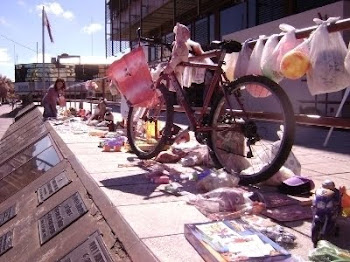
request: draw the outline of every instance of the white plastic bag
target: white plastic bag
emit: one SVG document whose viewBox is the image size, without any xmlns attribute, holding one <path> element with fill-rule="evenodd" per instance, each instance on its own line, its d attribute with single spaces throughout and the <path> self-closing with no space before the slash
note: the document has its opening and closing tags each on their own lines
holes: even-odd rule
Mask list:
<svg viewBox="0 0 350 262">
<path fill-rule="evenodd" d="M 251 40 L 249 39 L 242 44 L 242 48 L 240 52 L 237 60 L 236 65 L 234 72 L 234 78 L 238 78 L 246 75 L 247 70 L 249 61 L 252 51 L 249 47 L 247 43 Z"/>
<path fill-rule="evenodd" d="M 262 71 L 263 75 L 271 79 L 276 82 L 278 82 L 282 79 L 280 75 L 281 74 L 276 74 L 276 69 L 275 71 L 277 61 L 277 57 L 278 55 L 276 51 L 273 55 L 274 50 L 278 44 L 278 35 L 276 34 L 272 34 L 268 39 L 265 44 L 261 59 L 261 64 L 260 64 Z"/>
<path fill-rule="evenodd" d="M 194 195 L 189 195 L 188 203 L 194 205 L 205 213 L 214 213 L 232 211 L 237 211 L 253 202 L 249 198 L 250 194 L 238 188 L 221 187 L 204 194 Z"/>
<path fill-rule="evenodd" d="M 280 69 L 283 76 L 289 79 L 290 79 L 294 80 L 300 78 L 307 73 L 311 65 L 310 64 L 309 54 L 310 50 L 310 41 L 309 39 L 305 39 L 304 41 L 293 49 L 286 53 L 282 58 L 280 65 Z"/>
<path fill-rule="evenodd" d="M 314 95 L 335 92 L 342 90 L 350 85 L 350 74 L 345 69 L 344 61 L 347 51 L 344 41 L 340 32 L 329 33 L 327 29 L 327 23 L 333 23 L 339 19 L 332 17 L 325 21 L 315 18 L 314 22 L 320 25 L 312 35 L 310 46 L 310 57 L 311 67 L 307 74 L 307 81 L 310 93 Z"/>
<path fill-rule="evenodd" d="M 225 55 L 224 62 L 225 62 L 222 67 L 222 68 L 226 75 L 229 81 L 233 81 L 234 79 L 234 74 L 236 66 L 238 60 L 239 54 L 238 52 L 234 52 L 232 53 L 228 53 Z"/>
<path fill-rule="evenodd" d="M 262 55 L 264 47 L 264 43 L 265 35 L 260 35 L 255 45 L 249 60 L 247 71 L 246 75 L 262 75 L 262 73 L 260 65 Z M 247 91 L 254 97 L 266 97 L 270 95 L 271 94 L 268 90 L 263 87 L 256 85 L 251 84 L 246 86 Z"/>
<path fill-rule="evenodd" d="M 246 74 L 249 75 L 251 74 L 256 75 L 261 75 L 261 69 L 260 64 L 263 51 L 264 47 L 264 40 L 266 36 L 264 35 L 260 35 L 259 38 L 256 43 L 250 57 Z"/>
<path fill-rule="evenodd" d="M 345 58 L 344 63 L 345 68 L 350 75 L 350 41 L 348 47 L 348 52 Z"/>
</svg>

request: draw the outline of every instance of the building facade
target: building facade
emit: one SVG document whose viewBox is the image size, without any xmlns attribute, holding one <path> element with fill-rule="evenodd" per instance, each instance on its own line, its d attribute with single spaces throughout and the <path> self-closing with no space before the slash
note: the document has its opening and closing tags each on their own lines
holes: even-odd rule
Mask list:
<svg viewBox="0 0 350 262">
<path fill-rule="evenodd" d="M 160 38 L 166 42 L 171 43 L 174 37 L 172 30 L 176 22 L 183 23 L 191 29 L 191 39 L 200 43 L 205 51 L 212 40 L 234 39 L 242 42 L 249 38 L 257 39 L 259 35 L 270 35 L 274 33 L 281 33 L 278 27 L 279 23 L 287 23 L 299 29 L 314 25 L 312 19 L 316 17 L 323 19 L 333 16 L 344 18 L 350 17 L 350 1 L 322 0 L 222 0 L 218 1 L 206 0 L 106 0 L 106 28 L 105 32 L 106 48 L 106 56 L 115 56 L 138 44 L 138 39 L 136 31 L 139 27 L 143 36 Z M 306 79 L 295 81 L 283 80 L 280 84 L 287 92 L 293 104 L 295 112 L 306 113 L 315 113 L 328 116 L 334 116 L 345 91 L 316 96 L 312 96 L 308 91 Z M 157 47 L 148 47 L 148 58 L 150 62 L 165 61 L 170 54 L 165 48 Z M 342 117 L 350 117 L 350 97 L 343 107 Z M 342 32 L 347 45 L 350 38 L 350 30 Z"/>
<path fill-rule="evenodd" d="M 68 98 L 85 98 L 91 96 L 87 91 L 85 87 L 85 82 L 89 80 L 98 79 L 106 77 L 106 71 L 109 65 L 107 64 L 69 64 L 45 63 L 44 69 L 42 63 L 31 63 L 29 64 L 19 64 L 15 65 L 15 90 L 16 94 L 23 96 L 31 94 L 35 99 L 40 99 L 44 90 L 53 85 L 57 78 L 61 78 L 66 81 L 66 85 L 69 89 L 65 92 Z M 99 87 L 93 95 L 102 96 L 103 92 L 107 97 L 110 93 L 108 88 L 109 84 L 108 78 L 95 81 Z M 45 78 L 45 87 L 44 89 L 43 78 Z"/>
</svg>

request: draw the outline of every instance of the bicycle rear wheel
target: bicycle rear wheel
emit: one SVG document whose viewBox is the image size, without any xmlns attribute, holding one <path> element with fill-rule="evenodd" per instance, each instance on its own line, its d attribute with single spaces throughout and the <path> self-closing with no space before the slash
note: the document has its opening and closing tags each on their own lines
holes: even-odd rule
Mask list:
<svg viewBox="0 0 350 262">
<path fill-rule="evenodd" d="M 170 93 L 162 83 L 157 90 L 159 91 L 159 98 L 157 103 L 150 108 L 130 106 L 129 110 L 127 124 L 127 135 L 130 146 L 133 152 L 141 159 L 149 159 L 159 154 L 164 148 L 168 139 L 171 135 L 171 131 L 173 123 L 173 114 L 174 110 L 173 105 L 173 101 Z"/>
<path fill-rule="evenodd" d="M 212 156 L 215 163 L 219 166 L 225 167 L 229 171 L 239 174 L 241 184 L 254 184 L 265 180 L 269 178 L 277 172 L 285 162 L 291 150 L 294 141 L 295 125 L 294 115 L 292 106 L 286 94 L 278 84 L 263 76 L 256 76 L 250 75 L 242 77 L 231 83 L 225 88 L 225 92 L 216 101 L 211 112 L 210 119 L 213 129 L 209 135 L 208 144 L 213 152 Z M 282 127 L 283 132 L 279 131 Z"/>
</svg>

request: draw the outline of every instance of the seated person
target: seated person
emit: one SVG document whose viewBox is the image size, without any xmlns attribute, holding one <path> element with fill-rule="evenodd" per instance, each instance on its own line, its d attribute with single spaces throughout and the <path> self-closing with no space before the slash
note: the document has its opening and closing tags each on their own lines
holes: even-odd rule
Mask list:
<svg viewBox="0 0 350 262">
<path fill-rule="evenodd" d="M 100 99 L 99 102 L 96 107 L 94 111 L 90 117 L 87 121 L 87 125 L 97 125 L 98 123 L 103 121 L 104 119 L 105 114 L 107 110 L 107 106 L 106 101 L 105 99 Z"/>
</svg>

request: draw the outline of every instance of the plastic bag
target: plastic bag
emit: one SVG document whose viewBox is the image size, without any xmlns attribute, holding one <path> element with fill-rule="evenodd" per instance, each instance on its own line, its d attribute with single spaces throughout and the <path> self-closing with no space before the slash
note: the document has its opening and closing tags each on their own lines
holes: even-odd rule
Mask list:
<svg viewBox="0 0 350 262">
<path fill-rule="evenodd" d="M 332 17 L 325 21 L 315 18 L 314 22 L 320 25 L 311 36 L 310 51 L 310 55 L 311 67 L 307 74 L 307 81 L 310 93 L 314 95 L 335 92 L 342 90 L 350 85 L 350 74 L 345 70 L 344 61 L 347 51 L 344 41 L 340 32 L 329 33 L 327 29 L 327 23 L 333 23 L 339 19 Z"/>
<path fill-rule="evenodd" d="M 262 75 L 261 67 L 260 66 L 261 59 L 264 47 L 264 41 L 265 35 L 260 35 L 255 45 L 248 64 L 247 73 L 245 74 L 250 75 L 250 74 L 254 75 Z M 254 97 L 266 97 L 270 95 L 271 93 L 266 89 L 257 85 L 256 85 L 251 84 L 246 86 L 247 91 Z"/>
<path fill-rule="evenodd" d="M 294 80 L 300 78 L 307 73 L 311 65 L 310 64 L 309 54 L 310 50 L 310 41 L 309 39 L 305 39 L 304 41 L 293 49 L 286 53 L 282 58 L 280 65 L 280 69 L 283 76 L 289 79 L 293 79 Z"/>
<path fill-rule="evenodd" d="M 262 55 L 261 59 L 261 63 L 260 65 L 262 70 L 262 74 L 267 77 L 278 83 L 282 78 L 280 74 L 278 72 L 276 75 L 277 59 L 278 54 L 277 52 L 273 53 L 274 50 L 278 44 L 278 35 L 276 34 L 272 34 L 268 39 L 265 44 Z"/>
<path fill-rule="evenodd" d="M 252 51 L 248 45 L 248 42 L 252 39 L 248 39 L 242 44 L 242 48 L 240 52 L 239 53 L 236 64 L 234 72 L 234 78 L 238 78 L 246 75 L 247 70 L 249 61 Z"/>
<path fill-rule="evenodd" d="M 233 81 L 234 79 L 234 74 L 235 70 L 239 55 L 239 53 L 235 52 L 231 53 L 226 53 L 224 60 L 225 63 L 222 66 L 222 68 L 226 75 L 229 81 Z"/>
<path fill-rule="evenodd" d="M 153 84 L 150 72 L 148 67 L 146 58 L 142 47 L 137 47 L 130 52 L 124 55 L 120 59 L 113 62 L 109 67 L 107 71 L 107 75 L 113 82 L 117 83 L 117 87 L 122 95 L 124 95 L 129 104 L 133 105 L 142 106 L 151 106 L 158 101 L 156 91 L 152 88 L 152 84 Z"/>
<path fill-rule="evenodd" d="M 188 201 L 189 204 L 192 204 L 199 208 L 206 213 L 215 213 L 222 212 L 237 211 L 244 207 L 244 205 L 252 203 L 252 202 L 249 198 L 247 193 L 242 190 L 235 188 L 222 187 L 201 195 L 201 194 L 194 196 L 190 197 Z"/>
<path fill-rule="evenodd" d="M 282 81 L 283 75 L 281 72 L 281 62 L 284 55 L 288 52 L 293 49 L 297 46 L 302 42 L 302 40 L 296 39 L 295 32 L 296 29 L 292 26 L 287 24 L 280 24 L 279 27 L 283 32 L 286 32 L 284 36 L 281 39 L 273 51 L 272 57 L 276 57 L 276 61 L 274 69 L 274 74 L 279 76 L 279 77 Z"/>
<path fill-rule="evenodd" d="M 345 58 L 344 63 L 345 68 L 350 75 L 350 41 L 348 47 L 348 52 Z"/>
<path fill-rule="evenodd" d="M 341 262 L 350 261 L 350 252 L 344 249 L 342 249 L 336 246 L 325 240 L 321 240 L 317 242 L 317 247 L 310 252 L 308 258 L 312 261 L 318 262 L 322 261 L 326 261 L 328 262 L 333 261 L 337 261 Z"/>
<path fill-rule="evenodd" d="M 283 165 L 284 166 L 289 169 L 294 173 L 294 175 L 300 176 L 301 172 L 301 165 L 300 163 L 292 151 L 291 151 L 287 159 Z M 272 148 L 271 153 L 275 156 L 278 152 L 278 150 L 280 146 L 281 140 L 274 142 Z M 282 124 L 279 131 L 277 131 L 277 136 L 278 134 L 279 139 L 282 139 L 283 134 L 284 130 L 284 126 Z"/>
<path fill-rule="evenodd" d="M 225 171 L 221 169 L 221 170 L 214 171 L 210 170 L 205 170 L 208 174 L 199 180 L 196 185 L 198 189 L 207 192 L 218 188 L 225 187 L 234 187 L 238 186 L 239 180 L 239 178 L 233 175 L 228 173 Z M 201 176 L 201 174 L 198 175 Z"/>
<path fill-rule="evenodd" d="M 256 75 L 261 75 L 261 69 L 260 65 L 262 54 L 264 47 L 264 40 L 266 36 L 264 35 L 260 35 L 259 38 L 256 43 L 250 57 L 248 65 L 246 74 L 249 75 L 251 74 Z"/>
</svg>

